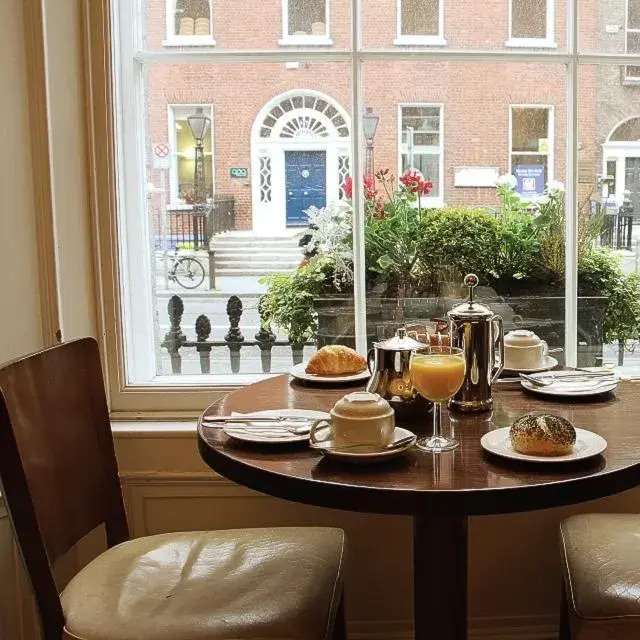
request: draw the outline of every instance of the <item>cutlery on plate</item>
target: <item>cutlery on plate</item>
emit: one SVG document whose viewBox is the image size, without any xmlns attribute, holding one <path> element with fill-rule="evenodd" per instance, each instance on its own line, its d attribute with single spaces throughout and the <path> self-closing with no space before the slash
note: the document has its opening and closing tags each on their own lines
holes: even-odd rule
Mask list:
<svg viewBox="0 0 640 640">
<path fill-rule="evenodd" d="M 535 386 L 542 387 L 550 386 L 556 382 L 570 382 L 572 381 L 596 383 L 588 385 L 591 388 L 617 381 L 617 378 L 609 374 L 603 375 L 581 375 L 559 376 L 546 376 L 537 378 L 526 374 L 519 374 L 521 379 L 528 381 Z"/>
<path fill-rule="evenodd" d="M 209 424 L 221 424 L 219 425 L 234 424 L 261 423 L 273 424 L 284 423 L 312 423 L 317 419 L 307 416 L 247 416 L 204 416 L 201 422 Z"/>
<path fill-rule="evenodd" d="M 337 451 L 348 450 L 359 448 L 366 448 L 370 450 L 367 453 L 377 454 L 395 450 L 401 448 L 415 440 L 414 434 L 409 436 L 406 436 L 384 447 L 376 448 L 371 451 L 371 450 L 375 445 L 361 443 L 355 444 L 350 444 L 331 447 L 321 445 L 321 443 L 314 445 L 312 443 L 311 447 L 320 450 Z"/>
<path fill-rule="evenodd" d="M 205 427 L 210 428 L 215 428 L 224 429 L 225 427 L 232 431 L 240 431 L 244 433 L 265 436 L 282 437 L 288 434 L 295 435 L 308 435 L 311 430 L 311 424 L 294 427 L 289 427 L 272 423 L 271 425 L 253 426 L 249 425 L 237 424 L 238 426 L 221 424 L 206 424 Z"/>
</svg>

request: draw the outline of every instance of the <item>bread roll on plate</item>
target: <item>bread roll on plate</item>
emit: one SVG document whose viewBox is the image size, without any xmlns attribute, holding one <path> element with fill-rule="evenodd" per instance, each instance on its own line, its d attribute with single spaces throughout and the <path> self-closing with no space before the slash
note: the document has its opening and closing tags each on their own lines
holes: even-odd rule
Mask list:
<svg viewBox="0 0 640 640">
<path fill-rule="evenodd" d="M 563 417 L 551 414 L 527 414 L 515 420 L 510 429 L 510 438 L 513 449 L 521 454 L 539 456 L 559 456 L 571 454 L 576 441 L 576 431 L 570 422 Z"/>
<path fill-rule="evenodd" d="M 367 363 L 365 359 L 352 349 L 343 345 L 330 345 L 323 347 L 314 354 L 309 361 L 305 369 L 306 373 L 316 375 L 343 375 L 356 374 L 361 372 L 367 367 Z"/>
</svg>

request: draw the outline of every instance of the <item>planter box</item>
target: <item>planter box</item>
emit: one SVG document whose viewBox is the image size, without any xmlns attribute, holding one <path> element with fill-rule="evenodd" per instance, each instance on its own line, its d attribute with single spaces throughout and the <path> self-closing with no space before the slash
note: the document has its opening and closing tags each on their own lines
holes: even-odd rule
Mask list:
<svg viewBox="0 0 640 640">
<path fill-rule="evenodd" d="M 503 317 L 506 332 L 517 328 L 533 330 L 553 348 L 564 347 L 565 333 L 565 299 L 559 296 L 541 297 L 506 297 L 483 298 L 481 302 Z M 401 324 L 414 322 L 423 323 L 438 318 L 446 317 L 446 312 L 461 301 L 450 298 L 406 298 L 401 300 L 390 298 L 367 298 L 367 335 L 369 347 L 375 340 L 390 337 Z M 318 314 L 318 347 L 337 342 L 355 347 L 355 327 L 353 298 L 344 296 L 325 296 L 315 300 L 315 307 Z M 578 366 L 596 366 L 602 364 L 603 344 L 603 325 L 607 299 L 600 297 L 578 297 Z M 563 353 L 558 360 L 563 363 Z"/>
</svg>

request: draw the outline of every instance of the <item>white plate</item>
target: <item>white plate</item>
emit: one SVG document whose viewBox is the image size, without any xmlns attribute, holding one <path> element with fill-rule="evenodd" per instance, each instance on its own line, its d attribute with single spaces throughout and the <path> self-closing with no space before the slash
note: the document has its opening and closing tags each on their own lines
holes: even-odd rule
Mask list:
<svg viewBox="0 0 640 640">
<path fill-rule="evenodd" d="M 312 448 L 322 452 L 326 457 L 351 463 L 362 464 L 367 464 L 385 461 L 389 459 L 397 457 L 403 454 L 414 445 L 417 438 L 412 432 L 400 427 L 395 428 L 393 443 L 405 437 L 413 436 L 413 439 L 404 446 L 400 448 L 387 451 L 375 451 L 369 452 L 363 451 L 364 447 L 356 450 L 344 449 L 331 449 L 325 445 L 313 445 Z M 330 446 L 332 442 L 325 443 Z"/>
<path fill-rule="evenodd" d="M 349 382 L 354 382 L 368 379 L 371 375 L 368 369 L 356 374 L 325 376 L 305 373 L 306 363 L 301 363 L 292 367 L 289 372 L 293 377 L 305 381 L 320 383 L 337 384 L 343 384 Z"/>
<path fill-rule="evenodd" d="M 610 381 L 590 381 L 585 379 L 573 381 L 568 381 L 565 379 L 556 381 L 551 385 L 543 387 L 534 385 L 532 382 L 525 380 L 520 380 L 522 387 L 532 392 L 544 395 L 566 397 L 584 397 L 598 395 L 612 391 L 617 387 L 619 380 L 617 377 Z M 539 374 L 533 377 L 543 377 L 543 375 Z"/>
<path fill-rule="evenodd" d="M 576 441 L 572 453 L 561 456 L 535 456 L 522 454 L 514 450 L 509 437 L 510 427 L 505 427 L 488 432 L 481 439 L 481 446 L 487 451 L 502 457 L 515 460 L 546 463 L 560 463 L 581 460 L 601 454 L 607 447 L 607 441 L 599 435 L 587 430 L 576 428 Z"/>
<path fill-rule="evenodd" d="M 330 418 L 329 413 L 310 410 L 288 409 L 270 410 L 253 412 L 249 414 L 233 413 L 233 417 L 247 415 L 247 426 L 234 424 L 223 428 L 225 434 L 235 439 L 251 443 L 270 444 L 279 444 L 309 441 L 309 434 L 299 435 L 285 432 L 277 426 L 272 426 L 261 423 L 252 428 L 250 422 L 250 416 L 302 416 L 314 419 L 326 419 Z"/>
<path fill-rule="evenodd" d="M 519 373 L 523 373 L 527 374 L 548 371 L 554 368 L 558 365 L 558 360 L 550 356 L 546 356 L 543 365 L 539 367 L 535 368 L 530 368 L 512 369 L 508 367 L 504 366 L 504 371 L 511 372 Z"/>
</svg>

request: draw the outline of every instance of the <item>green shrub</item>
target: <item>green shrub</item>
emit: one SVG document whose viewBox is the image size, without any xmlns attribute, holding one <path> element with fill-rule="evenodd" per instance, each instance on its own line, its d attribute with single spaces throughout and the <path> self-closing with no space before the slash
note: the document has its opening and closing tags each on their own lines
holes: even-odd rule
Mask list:
<svg viewBox="0 0 640 640">
<path fill-rule="evenodd" d="M 607 299 L 607 304 L 604 321 L 604 337 L 605 343 L 610 343 L 616 340 L 624 346 L 627 341 L 640 338 L 640 280 L 637 273 L 625 274 L 620 265 L 616 256 L 607 250 L 601 249 L 594 249 L 584 256 L 579 272 L 579 295 L 589 295 L 602 296 Z"/>
<path fill-rule="evenodd" d="M 420 274 L 425 280 L 429 291 L 435 293 L 439 292 L 439 282 L 461 283 L 464 276 L 468 273 L 475 273 L 485 282 L 496 273 L 500 244 L 500 226 L 497 220 L 483 209 L 475 209 L 460 207 L 449 207 L 441 209 L 430 210 L 423 214 L 419 258 Z"/>
</svg>

